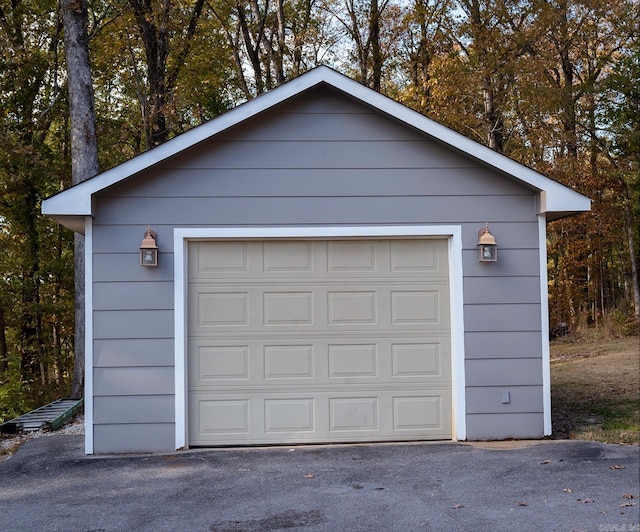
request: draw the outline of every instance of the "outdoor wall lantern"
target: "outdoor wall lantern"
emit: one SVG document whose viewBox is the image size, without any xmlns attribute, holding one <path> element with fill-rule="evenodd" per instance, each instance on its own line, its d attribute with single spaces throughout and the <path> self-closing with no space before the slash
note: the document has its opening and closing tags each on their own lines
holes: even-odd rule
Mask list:
<svg viewBox="0 0 640 532">
<path fill-rule="evenodd" d="M 488 223 L 486 223 L 485 227 L 479 230 L 478 234 L 477 257 L 479 262 L 493 262 L 497 261 L 497 244 L 493 235 L 489 232 Z"/>
<path fill-rule="evenodd" d="M 140 264 L 143 266 L 152 266 L 154 267 L 158 265 L 158 248 L 156 243 L 157 233 L 151 230 L 149 225 L 146 232 L 140 247 Z"/>
</svg>

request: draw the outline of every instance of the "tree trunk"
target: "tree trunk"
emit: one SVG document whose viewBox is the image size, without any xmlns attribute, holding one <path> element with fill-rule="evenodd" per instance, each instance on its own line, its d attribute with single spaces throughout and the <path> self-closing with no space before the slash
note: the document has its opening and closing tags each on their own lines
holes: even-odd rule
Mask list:
<svg viewBox="0 0 640 532">
<path fill-rule="evenodd" d="M 496 102 L 496 98 L 501 90 L 497 82 L 499 75 L 495 56 L 496 52 L 495 45 L 492 41 L 488 19 L 491 14 L 487 14 L 487 5 L 482 3 L 478 0 L 471 0 L 464 2 L 465 9 L 468 13 L 470 24 L 470 29 L 477 55 L 478 69 L 481 73 L 482 79 L 483 112 L 482 120 L 485 133 L 486 144 L 492 149 L 500 153 L 504 152 L 503 132 L 504 120 L 502 112 L 499 106 Z M 505 50 L 499 52 L 504 55 Z"/>
<path fill-rule="evenodd" d="M 562 118 L 564 129 L 566 135 L 565 144 L 567 155 L 573 160 L 577 159 L 578 144 L 577 135 L 576 109 L 574 79 L 574 65 L 570 53 L 570 44 L 568 25 L 568 19 L 569 15 L 567 5 L 563 3 L 561 15 L 560 30 L 561 40 L 559 44 L 559 53 L 563 75 L 562 96 Z"/>
<path fill-rule="evenodd" d="M 483 78 L 483 93 L 484 115 L 485 128 L 487 144 L 490 148 L 498 152 L 502 153 L 504 148 L 503 143 L 502 128 L 502 118 L 500 112 L 496 109 L 494 95 L 493 84 L 490 75 L 486 74 Z"/>
<path fill-rule="evenodd" d="M 630 259 L 632 280 L 634 312 L 637 324 L 637 332 L 640 333 L 640 285 L 636 249 L 635 244 L 633 220 L 633 216 L 629 202 L 627 198 L 629 194 L 625 194 L 624 209 L 624 228 L 626 233 Z M 621 179 L 623 187 L 627 188 L 625 182 Z"/>
<path fill-rule="evenodd" d="M 7 346 L 6 339 L 5 330 L 6 326 L 4 314 L 4 307 L 0 305 L 0 372 L 4 372 L 8 370 Z"/>
<path fill-rule="evenodd" d="M 372 77 L 371 88 L 377 92 L 381 92 L 381 84 L 384 59 L 381 47 L 380 36 L 380 21 L 384 7 L 384 1 L 382 11 L 379 7 L 377 0 L 371 0 L 369 18 L 369 40 L 371 45 Z"/>
<path fill-rule="evenodd" d="M 148 96 L 147 104 L 148 108 L 148 116 L 145 122 L 146 130 L 146 145 L 148 149 L 160 145 L 168 139 L 168 133 L 166 121 L 166 87 L 165 83 L 166 65 L 168 54 L 168 31 L 166 25 L 168 18 L 169 5 L 165 2 L 159 15 L 160 23 L 155 23 L 153 9 L 150 3 L 134 0 L 130 0 L 130 4 L 133 10 L 144 46 L 147 68 Z"/>
<path fill-rule="evenodd" d="M 312 4 L 313 0 L 304 0 L 304 13 L 301 27 L 297 27 L 297 31 L 293 31 L 293 40 L 294 44 L 293 55 L 293 62 L 292 77 L 295 78 L 299 76 L 302 72 L 303 48 L 305 41 L 305 36 L 310 24 L 312 15 Z"/>
<path fill-rule="evenodd" d="M 254 75 L 257 96 L 261 94 L 265 91 L 265 89 L 259 50 L 261 38 L 264 28 L 264 20 L 258 15 L 260 22 L 258 33 L 254 41 L 250 30 L 246 12 L 237 0 L 236 6 L 238 21 L 243 38 L 245 49 L 250 60 Z"/>
<path fill-rule="evenodd" d="M 99 170 L 95 122 L 94 101 L 90 66 L 87 28 L 88 22 L 87 0 L 61 0 L 65 35 L 64 39 L 69 95 L 71 139 L 72 173 L 72 183 L 77 184 L 97 174 Z M 84 279 L 84 237 L 76 233 L 74 246 L 75 258 L 75 352 L 74 373 L 71 394 L 73 398 L 82 397 L 84 384 L 85 352 L 84 345 L 85 338 Z"/>
<path fill-rule="evenodd" d="M 277 85 L 282 85 L 286 80 L 284 65 L 284 58 L 286 51 L 285 37 L 286 37 L 284 6 L 284 0 L 279 0 L 276 2 L 277 26 L 277 31 L 278 51 L 276 55 L 276 61 L 275 65 L 276 71 L 276 79 Z"/>
</svg>

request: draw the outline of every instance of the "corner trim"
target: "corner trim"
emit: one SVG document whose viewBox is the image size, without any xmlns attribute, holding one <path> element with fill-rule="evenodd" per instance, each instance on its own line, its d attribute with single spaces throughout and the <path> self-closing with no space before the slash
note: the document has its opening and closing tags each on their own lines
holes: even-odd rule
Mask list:
<svg viewBox="0 0 640 532">
<path fill-rule="evenodd" d="M 85 216 L 85 222 L 84 246 L 85 262 L 85 335 L 84 339 L 85 347 L 85 389 L 84 393 L 85 431 L 85 454 L 94 454 L 94 417 L 93 346 L 93 262 L 92 258 L 93 254 L 92 216 Z"/>
<path fill-rule="evenodd" d="M 546 216 L 542 214 L 538 216 L 539 254 L 540 266 L 539 266 L 541 313 L 541 333 L 542 355 L 543 402 L 543 412 L 544 436 L 550 436 L 552 433 L 551 410 L 551 388 L 550 365 L 549 324 L 548 287 L 547 260 L 547 247 Z"/>
</svg>

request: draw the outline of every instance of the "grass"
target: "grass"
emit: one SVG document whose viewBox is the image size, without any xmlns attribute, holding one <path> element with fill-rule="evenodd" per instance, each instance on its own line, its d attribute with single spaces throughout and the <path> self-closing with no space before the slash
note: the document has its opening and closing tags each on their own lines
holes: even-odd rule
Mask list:
<svg viewBox="0 0 640 532">
<path fill-rule="evenodd" d="M 551 343 L 551 377 L 553 437 L 589 440 L 612 443 L 640 445 L 640 340 L 638 336 L 605 340 L 586 336 L 579 338 L 566 337 Z"/>
</svg>

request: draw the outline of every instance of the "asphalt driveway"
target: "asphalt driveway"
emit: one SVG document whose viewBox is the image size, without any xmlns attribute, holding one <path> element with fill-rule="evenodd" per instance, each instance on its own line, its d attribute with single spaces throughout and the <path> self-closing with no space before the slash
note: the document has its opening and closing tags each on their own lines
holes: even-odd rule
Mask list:
<svg viewBox="0 0 640 532">
<path fill-rule="evenodd" d="M 339 531 L 381 530 L 390 531 L 639 531 L 639 448 L 578 441 L 508 442 L 485 444 L 445 443 L 391 444 L 200 450 L 148 455 L 84 456 L 82 435 L 56 435 L 27 441 L 12 458 L 0 464 L 0 531 L 165 531 L 258 531 L 295 530 Z"/>
</svg>

